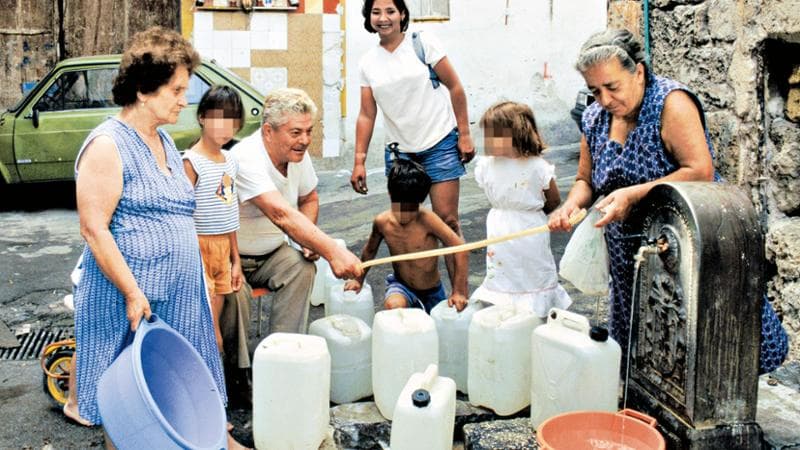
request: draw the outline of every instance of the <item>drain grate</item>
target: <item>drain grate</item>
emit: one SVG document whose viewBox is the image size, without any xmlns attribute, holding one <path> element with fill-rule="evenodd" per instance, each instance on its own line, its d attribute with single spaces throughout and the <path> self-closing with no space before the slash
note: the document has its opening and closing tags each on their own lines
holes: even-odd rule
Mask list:
<svg viewBox="0 0 800 450">
<path fill-rule="evenodd" d="M 45 346 L 51 343 L 73 337 L 74 333 L 74 328 L 58 328 L 54 329 L 43 329 L 32 331 L 24 336 L 21 340 L 20 346 L 14 348 L 0 349 L 0 360 L 27 360 L 39 358 Z"/>
</svg>

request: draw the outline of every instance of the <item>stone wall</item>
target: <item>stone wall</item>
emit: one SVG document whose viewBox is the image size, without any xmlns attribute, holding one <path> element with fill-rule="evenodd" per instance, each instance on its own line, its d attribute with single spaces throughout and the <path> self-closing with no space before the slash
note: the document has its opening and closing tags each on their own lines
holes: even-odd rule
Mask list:
<svg viewBox="0 0 800 450">
<path fill-rule="evenodd" d="M 650 38 L 653 69 L 656 73 L 679 80 L 695 91 L 703 103 L 717 154 L 715 163 L 718 170 L 728 181 L 748 187 L 761 218 L 766 238 L 766 255 L 772 267 L 767 288 L 771 300 L 783 317 L 783 322 L 792 340 L 791 357 L 800 359 L 800 124 L 800 0 L 650 0 Z M 631 0 L 611 0 L 610 10 L 629 11 Z M 622 24 L 638 27 L 637 20 L 629 12 L 616 14 Z"/>
</svg>

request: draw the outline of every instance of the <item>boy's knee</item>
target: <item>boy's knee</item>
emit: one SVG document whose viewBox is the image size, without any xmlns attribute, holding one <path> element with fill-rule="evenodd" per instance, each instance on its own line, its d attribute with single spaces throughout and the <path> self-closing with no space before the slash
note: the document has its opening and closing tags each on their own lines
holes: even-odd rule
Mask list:
<svg viewBox="0 0 800 450">
<path fill-rule="evenodd" d="M 396 295 L 391 295 L 385 299 L 384 304 L 384 309 L 387 310 L 402 308 L 406 308 L 408 304 L 407 300 L 404 296 L 395 294 Z"/>
</svg>

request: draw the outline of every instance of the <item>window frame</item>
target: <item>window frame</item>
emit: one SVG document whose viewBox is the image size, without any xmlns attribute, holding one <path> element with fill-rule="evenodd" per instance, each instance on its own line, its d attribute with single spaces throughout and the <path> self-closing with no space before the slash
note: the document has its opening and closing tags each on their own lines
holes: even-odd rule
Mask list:
<svg viewBox="0 0 800 450">
<path fill-rule="evenodd" d="M 413 22 L 440 22 L 449 21 L 451 17 L 450 8 L 450 0 L 410 0 L 408 4 L 411 14 Z M 426 6 L 427 14 L 422 14 L 423 3 Z M 442 11 L 434 10 L 438 7 L 442 8 Z"/>
</svg>

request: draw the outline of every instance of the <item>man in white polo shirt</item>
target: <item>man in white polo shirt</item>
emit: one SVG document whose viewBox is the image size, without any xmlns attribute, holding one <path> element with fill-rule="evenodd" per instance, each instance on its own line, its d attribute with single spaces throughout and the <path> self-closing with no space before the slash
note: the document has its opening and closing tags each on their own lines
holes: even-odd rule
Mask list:
<svg viewBox="0 0 800 450">
<path fill-rule="evenodd" d="M 316 226 L 319 204 L 316 188 L 318 180 L 307 152 L 317 108 L 309 96 L 300 89 L 277 89 L 265 97 L 261 128 L 234 146 L 231 151 L 239 166 L 236 184 L 240 204 L 240 228 L 238 234 L 238 243 L 243 271 L 250 287 L 267 287 L 274 294 L 269 322 L 269 332 L 305 333 L 309 307 L 309 296 L 312 289 L 315 272 L 314 260 L 322 257 L 328 260 L 335 275 L 342 278 L 354 278 L 361 274 L 360 261 L 355 255 L 339 246 Z M 285 234 L 302 247 L 302 253 L 287 244 Z"/>
</svg>

